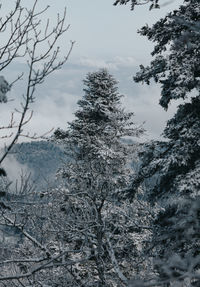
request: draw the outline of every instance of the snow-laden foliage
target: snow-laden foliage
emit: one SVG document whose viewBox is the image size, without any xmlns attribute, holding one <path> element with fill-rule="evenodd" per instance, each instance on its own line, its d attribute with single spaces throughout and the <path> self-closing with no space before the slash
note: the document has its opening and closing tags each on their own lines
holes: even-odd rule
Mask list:
<svg viewBox="0 0 200 287">
<path fill-rule="evenodd" d="M 155 141 L 145 144 L 143 150 L 140 154 L 141 164 L 137 175 L 133 175 L 132 196 L 141 184 L 146 190 L 147 197 L 153 203 L 157 202 L 161 205 L 162 209 L 154 223 L 151 254 L 154 259 L 154 265 L 160 276 L 150 283 L 144 282 L 144 286 L 188 286 L 199 286 L 199 273 L 200 259 L 197 255 L 199 246 L 198 227 L 199 217 L 199 204 L 200 182 L 199 172 L 200 168 L 200 96 L 200 58 L 199 51 L 200 35 L 199 31 L 200 9 L 200 1 L 186 0 L 180 8 L 170 13 L 151 27 L 146 26 L 140 30 L 140 34 L 146 36 L 151 41 L 156 42 L 152 54 L 154 58 L 149 67 L 140 66 L 141 70 L 134 78 L 136 82 L 143 82 L 150 84 L 151 79 L 161 84 L 161 96 L 160 103 L 163 108 L 167 109 L 171 101 L 177 99 L 188 99 L 185 103 L 179 106 L 173 118 L 169 120 L 163 134 L 167 141 Z"/>
<path fill-rule="evenodd" d="M 156 58 L 151 62 L 150 66 L 145 67 L 141 64 L 140 70 L 135 77 L 135 82 L 145 82 L 149 84 L 151 79 L 161 84 L 161 95 L 160 104 L 167 110 L 169 102 L 173 99 L 186 98 L 193 89 L 199 93 L 200 89 L 200 36 L 198 26 L 199 28 L 200 10 L 200 0 L 187 0 L 184 5 L 180 6 L 180 8 L 170 13 L 165 17 L 154 24 L 151 28 L 147 25 L 142 28 L 139 32 L 142 35 L 147 37 L 151 41 L 156 43 L 152 55 Z"/>
<path fill-rule="evenodd" d="M 76 119 L 69 124 L 69 129 L 65 132 L 59 130 L 55 132 L 55 137 L 59 143 L 63 145 L 66 151 L 71 156 L 71 161 L 65 165 L 60 172 L 65 180 L 69 190 L 69 196 L 66 195 L 72 206 L 71 211 L 71 215 L 67 216 L 68 224 L 74 228 L 79 238 L 79 247 L 82 250 L 88 250 L 90 259 L 89 270 L 87 265 L 82 266 L 86 273 L 80 271 L 81 276 L 87 281 L 91 281 L 91 286 L 96 286 L 94 282 L 98 282 L 98 286 L 115 286 L 117 280 L 121 280 L 121 286 L 125 285 L 127 280 L 126 276 L 130 277 L 133 272 L 135 264 L 131 258 L 136 257 L 137 249 L 133 238 L 134 228 L 134 223 L 132 229 L 128 220 L 134 220 L 134 216 L 129 209 L 127 204 L 118 202 L 118 193 L 129 186 L 131 171 L 129 163 L 133 156 L 135 145 L 121 140 L 127 136 L 139 136 L 142 132 L 142 128 L 135 126 L 132 121 L 133 114 L 125 112 L 120 103 L 121 94 L 120 96 L 117 90 L 116 81 L 106 70 L 103 69 L 97 72 L 89 73 L 84 81 L 85 86 L 83 99 L 78 102 L 79 108 L 75 115 Z M 62 207 L 68 214 L 69 210 L 68 203 Z M 71 196 L 74 196 L 74 201 L 70 200 Z M 138 224 L 139 229 L 143 227 Z"/>
<path fill-rule="evenodd" d="M 106 284 L 102 286 L 128 286 L 128 278 L 132 278 L 138 274 L 143 277 L 151 271 L 151 260 L 147 259 L 142 245 L 149 241 L 151 234 L 150 226 L 154 216 L 148 203 L 142 200 L 142 192 L 131 203 L 127 200 L 122 202 L 114 200 L 105 202 L 101 211 L 101 225 L 98 218 L 98 213 L 94 204 L 87 194 L 83 198 L 82 194 L 73 194 L 63 185 L 58 186 L 54 189 L 39 193 L 26 189 L 24 193 L 16 195 L 7 193 L 7 208 L 0 209 L 2 217 L 0 222 L 6 235 L 2 238 L 0 233 L 1 247 L 0 251 L 1 277 L 8 278 L 4 282 L 5 286 L 20 286 L 20 284 L 37 287 L 44 286 L 67 286 L 71 287 L 78 286 L 99 286 L 99 270 L 105 274 Z M 97 267 L 96 260 L 100 254 L 101 264 Z M 10 280 L 11 273 L 14 278 Z M 98 233 L 101 227 L 102 233 Z"/>
<path fill-rule="evenodd" d="M 154 200 L 159 197 L 173 197 L 187 195 L 191 197 L 194 197 L 199 194 L 200 188 L 199 167 L 200 157 L 200 129 L 199 125 L 200 121 L 200 97 L 192 98 L 191 103 L 187 103 L 179 106 L 178 111 L 172 119 L 168 121 L 167 125 L 164 131 L 164 136 L 169 140 L 165 142 L 158 142 L 154 141 L 143 146 L 143 150 L 140 154 L 141 158 L 141 165 L 139 173 L 135 177 L 133 183 L 133 189 L 136 189 L 144 179 L 150 178 L 154 176 L 148 186 L 148 195 Z"/>
<path fill-rule="evenodd" d="M 179 286 L 172 282 L 179 281 L 182 286 L 198 286 L 199 282 L 198 272 L 200 263 L 200 259 L 197 255 L 197 251 L 199 247 L 199 238 L 197 235 L 199 231 L 199 226 L 197 227 L 199 220 L 199 211 L 197 211 L 197 205 L 199 205 L 200 185 L 200 147 L 199 143 L 200 135 L 200 104 L 199 97 L 192 98 L 191 102 L 180 105 L 176 114 L 168 123 L 164 131 L 164 135 L 169 139 L 165 142 L 154 141 L 145 145 L 141 156 L 141 165 L 138 173 L 134 178 L 131 191 L 132 195 L 142 183 L 146 191 L 147 196 L 152 203 L 159 202 L 163 209 L 158 215 L 156 220 L 153 226 L 154 228 L 152 244 L 152 255 L 155 259 L 155 268 L 159 271 L 160 277 L 156 286 L 165 286 L 164 281 Z"/>
<path fill-rule="evenodd" d="M 142 127 L 137 127 L 133 124 L 132 119 L 133 113 L 127 113 L 121 108 L 120 101 L 121 95 L 118 94 L 115 80 L 105 69 L 98 72 L 88 74 L 84 83 L 86 87 L 84 90 L 85 94 L 82 100 L 78 101 L 79 109 L 75 114 L 76 119 L 69 124 L 69 128 L 66 133 L 59 130 L 55 132 L 55 138 L 65 146 L 67 152 L 72 156 L 73 160 L 69 166 L 64 167 L 63 174 L 67 178 L 69 183 L 73 185 L 73 192 L 76 191 L 79 193 L 89 189 L 92 196 L 97 200 L 103 196 L 112 195 L 111 193 L 126 187 L 129 182 L 130 170 L 128 163 L 131 159 L 136 145 L 125 143 L 122 138 L 128 136 L 139 136 L 143 131 Z"/>
<path fill-rule="evenodd" d="M 82 284 L 82 286 L 128 286 L 128 279 L 138 274 L 143 278 L 150 270 L 151 263 L 143 251 L 143 246 L 144 242 L 148 241 L 151 235 L 151 230 L 149 226 L 153 219 L 153 215 L 151 215 L 151 209 L 148 203 L 144 201 L 136 199 L 132 202 L 126 201 L 121 202 L 113 200 L 106 200 L 102 206 L 101 210 L 97 210 L 96 204 L 87 192 L 83 194 L 73 194 L 62 185 L 48 193 L 49 198 L 54 198 L 54 202 L 48 210 L 47 216 L 49 220 L 46 227 L 48 238 L 51 238 L 52 246 L 55 250 L 59 250 L 60 246 L 65 250 L 69 250 L 68 256 L 63 260 L 71 261 L 70 273 L 63 263 L 63 268 L 66 268 L 65 275 L 61 270 L 57 269 L 57 283 L 60 278 L 71 278 L 71 282 L 68 286 L 76 286 L 76 284 Z"/>
<path fill-rule="evenodd" d="M 173 282 L 174 286 L 195 286 L 199 286 L 200 280 L 199 274 L 200 266 L 200 257 L 199 253 L 200 243 L 200 199 L 198 195 L 195 199 L 185 200 L 182 201 L 182 205 L 177 208 L 177 204 L 173 203 L 164 211 L 159 214 L 158 219 L 155 223 L 156 227 L 153 240 L 154 242 L 154 248 L 159 255 L 159 259 L 155 261 L 156 268 L 159 270 L 160 276 L 163 281 L 168 281 Z M 178 281 L 181 285 L 178 285 Z"/>
</svg>

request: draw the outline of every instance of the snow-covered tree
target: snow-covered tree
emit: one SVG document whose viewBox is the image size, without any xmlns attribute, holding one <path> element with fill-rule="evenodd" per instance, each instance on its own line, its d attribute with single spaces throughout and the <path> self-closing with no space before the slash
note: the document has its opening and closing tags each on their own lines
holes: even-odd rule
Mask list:
<svg viewBox="0 0 200 287">
<path fill-rule="evenodd" d="M 52 274 L 48 275 L 51 281 L 54 279 L 56 283 L 62 277 L 65 282 L 69 282 L 67 286 L 103 286 L 128 286 L 128 280 L 136 276 L 144 277 L 152 271 L 150 259 L 145 256 L 142 248 L 143 242 L 147 242 L 151 236 L 151 225 L 153 218 L 150 205 L 145 201 L 141 200 L 141 194 L 131 202 L 127 200 L 120 201 L 113 198 L 109 200 L 105 199 L 101 212 L 97 211 L 94 202 L 89 197 L 86 190 L 84 195 L 72 192 L 62 184 L 48 193 L 45 197 L 49 197 L 50 201 L 54 200 L 50 208 L 47 208 L 45 214 L 48 219 L 45 226 L 46 234 L 49 242 L 48 246 L 51 246 L 52 251 L 56 250 L 58 254 L 63 252 L 67 255 L 57 262 L 61 261 L 63 266 L 62 270 L 55 266 L 54 270 L 55 274 L 53 279 Z"/>
<path fill-rule="evenodd" d="M 67 131 L 57 130 L 55 133 L 55 137 L 58 142 L 64 146 L 66 153 L 70 154 L 71 160 L 60 171 L 67 184 L 66 201 L 62 205 L 63 212 L 66 213 L 66 221 L 68 233 L 70 237 L 74 234 L 74 241 L 71 242 L 77 246 L 71 249 L 79 248 L 79 254 L 84 258 L 83 254 L 88 256 L 87 263 L 82 265 L 82 270 L 79 271 L 83 281 L 92 286 L 115 286 L 116 282 L 120 280 L 120 286 L 126 286 L 128 277 L 132 276 L 135 265 L 133 259 L 137 254 L 136 241 L 132 238 L 136 228 L 142 228 L 141 224 L 136 220 L 138 226 L 134 223 L 133 208 L 128 208 L 128 204 L 122 203 L 118 200 L 120 193 L 129 186 L 130 178 L 132 174 L 129 163 L 134 153 L 135 145 L 128 143 L 124 138 L 128 136 L 138 136 L 142 133 L 143 129 L 133 124 L 132 119 L 133 113 L 129 113 L 125 112 L 120 103 L 121 95 L 118 93 L 115 79 L 104 69 L 93 73 L 89 73 L 84 81 L 85 86 L 83 99 L 78 102 L 79 108 L 75 114 L 76 118 L 69 125 Z"/>
<path fill-rule="evenodd" d="M 159 215 L 155 223 L 155 233 L 154 242 L 157 242 L 157 246 L 160 251 L 154 254 L 163 261 L 157 267 L 160 273 L 164 265 L 166 271 L 171 261 L 172 266 L 174 261 L 173 252 L 177 252 L 176 257 L 180 259 L 185 267 L 184 272 L 177 272 L 175 278 L 185 284 L 189 280 L 188 286 L 198 285 L 191 275 L 196 269 L 200 262 L 193 247 L 198 245 L 199 238 L 193 234 L 191 229 L 195 229 L 195 223 L 198 219 L 190 221 L 190 216 L 186 216 L 189 206 L 193 209 L 193 202 L 198 199 L 200 190 L 200 179 L 199 174 L 200 152 L 199 146 L 200 134 L 200 73 L 199 69 L 200 63 L 199 51 L 200 35 L 197 28 L 199 24 L 200 14 L 200 1 L 187 0 L 179 9 L 170 13 L 164 18 L 159 21 L 151 28 L 146 26 L 141 29 L 140 33 L 148 37 L 148 39 L 156 43 L 152 54 L 155 58 L 148 67 L 140 66 L 141 71 L 135 75 L 135 82 L 145 82 L 149 85 L 151 79 L 161 84 L 161 98 L 160 103 L 163 108 L 167 109 L 172 100 L 181 99 L 187 99 L 187 101 L 178 107 L 177 111 L 173 118 L 169 120 L 163 134 L 166 138 L 166 141 L 160 142 L 153 142 L 146 145 L 142 154 L 142 163 L 138 175 L 133 178 L 133 191 L 142 183 L 146 183 L 148 196 L 153 202 L 158 201 L 164 209 Z M 174 281 L 173 272 L 164 280 Z M 188 253 L 190 251 L 190 262 L 193 257 L 193 263 L 187 265 Z M 185 227 L 185 231 L 180 233 L 180 223 Z M 176 242 L 182 238 L 181 244 Z M 198 216 L 198 213 L 194 213 L 193 216 Z M 195 243 L 190 245 L 190 240 Z M 177 270 L 174 264 L 174 270 Z M 161 269 L 158 267 L 162 265 Z"/>
<path fill-rule="evenodd" d="M 134 190 L 146 179 L 151 178 L 151 184 L 148 184 L 148 194 L 151 199 L 155 200 L 155 198 L 176 198 L 178 193 L 179 196 L 188 196 L 194 198 L 199 194 L 200 184 L 199 170 L 200 154 L 200 145 L 199 147 L 200 131 L 199 127 L 200 119 L 200 103 L 199 96 L 195 98 L 192 98 L 191 103 L 187 103 L 180 105 L 177 112 L 172 119 L 168 121 L 167 125 L 164 131 L 164 135 L 167 139 L 167 141 L 153 141 L 144 145 L 143 150 L 140 154 L 141 163 L 141 167 L 137 175 L 134 179 L 132 186 Z M 168 204 L 166 200 L 164 204 Z"/>
<path fill-rule="evenodd" d="M 199 116 L 200 106 L 200 100 L 199 96 L 200 88 L 200 77 L 199 68 L 200 64 L 199 49 L 199 43 L 200 35 L 194 30 L 190 28 L 194 23 L 199 21 L 200 13 L 200 1 L 188 1 L 177 10 L 170 13 L 150 28 L 146 26 L 141 29 L 141 34 L 146 36 L 151 40 L 157 43 L 152 54 L 155 58 L 147 68 L 141 66 L 141 71 L 136 75 L 135 80 L 139 82 L 144 80 L 148 85 L 152 78 L 157 82 L 161 83 L 161 98 L 160 103 L 166 110 L 171 100 L 182 98 L 189 98 L 193 90 L 193 95 L 188 102 L 179 106 L 177 112 L 171 120 L 169 120 L 163 134 L 168 140 L 162 143 L 155 142 L 147 147 L 144 155 L 143 170 L 139 173 L 138 182 L 144 177 L 148 177 L 158 171 L 160 172 L 159 180 L 154 190 L 157 196 L 170 193 L 177 194 L 189 194 L 194 197 L 199 191 L 199 179 L 198 175 L 199 165 L 199 147 L 200 131 L 199 126 L 200 120 Z M 188 40 L 185 45 L 179 45 L 179 40 L 190 33 L 189 43 Z"/>
<path fill-rule="evenodd" d="M 199 97 L 193 98 L 191 103 L 187 103 L 180 106 L 176 114 L 168 123 L 164 131 L 165 136 L 169 138 L 167 142 L 152 142 L 144 145 L 144 149 L 141 153 L 141 166 L 139 171 L 132 184 L 132 192 L 137 190 L 141 183 L 145 183 L 147 195 L 152 203 L 156 201 L 165 209 L 160 212 L 154 226 L 155 230 L 152 244 L 157 247 L 155 255 L 162 258 L 156 266 L 162 266 L 162 275 L 165 274 L 165 280 L 175 279 L 173 276 L 173 261 L 175 257 L 182 261 L 182 266 L 185 266 L 181 272 L 175 274 L 185 280 L 195 279 L 194 272 L 199 263 L 197 264 L 198 257 L 196 257 L 199 239 L 196 232 L 194 236 L 193 229 L 196 229 L 196 222 L 198 222 L 198 212 L 195 211 L 192 215 L 192 219 L 188 212 L 191 213 L 194 206 L 199 201 L 200 181 L 199 172 L 200 164 L 200 150 L 199 145 L 200 131 L 199 127 L 200 121 Z M 186 274 L 187 272 L 186 267 L 191 269 L 187 278 Z M 168 273 L 163 273 L 163 267 Z"/>
<path fill-rule="evenodd" d="M 179 9 L 170 13 L 164 18 L 160 20 L 150 28 L 147 24 L 140 30 L 140 34 L 147 37 L 151 41 L 156 43 L 152 54 L 155 58 L 148 67 L 140 66 L 141 70 L 136 74 L 135 79 L 136 82 L 144 82 L 149 84 L 151 79 L 161 84 L 161 98 L 160 103 L 166 110 L 171 100 L 180 98 L 184 99 L 188 96 L 190 92 L 194 90 L 195 93 L 199 94 L 200 84 L 200 59 L 199 55 L 200 45 L 200 35 L 197 30 L 195 24 L 198 25 L 200 17 L 200 2 L 197 0 L 186 0 L 185 5 L 181 5 Z"/>
<path fill-rule="evenodd" d="M 115 79 L 104 69 L 94 73 L 88 74 L 84 82 L 85 86 L 83 99 L 78 102 L 80 108 L 75 114 L 76 118 L 73 122 L 69 123 L 69 128 L 66 133 L 57 129 L 55 136 L 62 142 L 73 157 L 70 168 L 64 168 L 63 172 L 68 179 L 73 182 L 73 192 L 77 191 L 79 193 L 87 188 L 91 190 L 91 195 L 101 206 L 101 200 L 109 195 L 126 187 L 129 182 L 130 173 L 130 169 L 127 163 L 128 157 L 130 161 L 133 148 L 133 144 L 128 144 L 122 139 L 128 136 L 138 136 L 143 132 L 143 127 L 137 127 L 133 124 L 132 119 L 133 113 L 129 113 L 125 112 L 120 103 L 121 94 L 118 93 Z M 80 172 L 81 177 L 77 176 Z M 97 201 L 100 196 L 100 202 Z"/>
</svg>

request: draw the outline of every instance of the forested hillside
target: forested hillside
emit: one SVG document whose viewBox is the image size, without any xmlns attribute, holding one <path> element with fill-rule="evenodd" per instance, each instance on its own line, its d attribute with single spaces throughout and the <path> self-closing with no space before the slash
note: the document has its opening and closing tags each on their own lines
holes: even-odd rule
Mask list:
<svg viewBox="0 0 200 287">
<path fill-rule="evenodd" d="M 35 183 L 39 187 L 47 185 L 47 182 L 52 183 L 55 179 L 55 175 L 58 170 L 67 159 L 67 157 L 62 149 L 51 142 L 47 141 L 33 141 L 31 142 L 22 143 L 16 145 L 12 151 L 12 153 L 16 159 L 19 163 L 26 166 L 32 175 L 32 179 Z"/>
</svg>

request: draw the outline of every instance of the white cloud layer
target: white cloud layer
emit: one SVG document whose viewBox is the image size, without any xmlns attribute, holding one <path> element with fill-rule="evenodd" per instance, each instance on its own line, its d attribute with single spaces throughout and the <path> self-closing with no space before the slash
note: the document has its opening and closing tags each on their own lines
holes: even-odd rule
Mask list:
<svg viewBox="0 0 200 287">
<path fill-rule="evenodd" d="M 83 57 L 76 61 L 76 64 L 85 67 L 90 68 L 94 68 L 98 69 L 101 68 L 105 68 L 109 70 L 118 70 L 123 67 L 123 68 L 132 67 L 139 65 L 137 60 L 135 58 L 131 57 L 125 57 L 117 56 L 110 60 L 106 60 L 98 58 L 93 58 Z"/>
<path fill-rule="evenodd" d="M 57 71 L 46 80 L 44 84 L 39 86 L 35 94 L 36 100 L 32 107 L 34 111 L 33 117 L 24 130 L 24 134 L 27 130 L 32 134 L 40 135 L 54 128 L 60 127 L 65 129 L 68 122 L 72 120 L 77 107 L 76 103 L 83 95 L 83 85 L 82 81 L 88 72 L 92 72 L 102 68 L 107 68 L 114 76 L 119 83 L 119 93 L 126 95 L 123 99 L 123 104 L 128 111 L 133 111 L 135 115 L 135 119 L 139 124 L 144 122 L 149 138 L 158 138 L 162 132 L 167 120 L 175 113 L 176 106 L 173 104 L 167 113 L 158 105 L 160 94 L 159 87 L 154 85 L 149 86 L 133 83 L 133 76 L 138 69 L 138 62 L 132 57 L 127 57 L 118 56 L 106 60 L 99 58 L 90 57 L 71 59 L 62 70 Z M 15 107 L 19 108 L 23 92 L 24 82 L 19 82 L 13 87 L 12 91 L 7 95 L 15 101 L 0 105 L 0 117 L 1 125 L 8 123 L 11 112 Z M 14 68 L 9 75 L 10 78 L 15 72 Z M 18 72 L 18 66 L 14 67 Z"/>
</svg>

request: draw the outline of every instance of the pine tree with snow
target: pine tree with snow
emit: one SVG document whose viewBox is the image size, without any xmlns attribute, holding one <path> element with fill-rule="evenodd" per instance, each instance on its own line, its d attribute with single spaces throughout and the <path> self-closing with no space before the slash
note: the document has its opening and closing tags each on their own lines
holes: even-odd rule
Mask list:
<svg viewBox="0 0 200 287">
<path fill-rule="evenodd" d="M 154 24 L 152 28 L 146 26 L 141 29 L 140 33 L 148 37 L 150 41 L 157 42 L 152 53 L 155 58 L 147 68 L 141 66 L 141 71 L 135 76 L 135 81 L 139 82 L 143 81 L 149 84 L 151 79 L 153 79 L 161 84 L 161 98 L 160 103 L 166 110 L 171 101 L 181 98 L 189 101 L 179 106 L 177 111 L 173 118 L 169 120 L 163 134 L 167 141 L 158 143 L 154 142 L 145 147 L 142 169 L 139 173 L 135 183 L 140 183 L 144 178 L 148 178 L 154 174 L 159 172 L 159 180 L 149 193 L 157 197 L 169 196 L 169 193 L 176 195 L 187 195 L 193 197 L 199 194 L 200 185 L 199 173 L 200 151 L 199 145 L 200 135 L 200 57 L 199 53 L 200 47 L 200 35 L 196 29 L 195 21 L 198 25 L 200 17 L 200 1 L 188 0 L 179 9 L 170 13 L 163 19 Z M 193 96 L 190 95 L 193 90 Z"/>
<path fill-rule="evenodd" d="M 75 114 L 75 120 L 70 123 L 67 131 L 57 130 L 55 134 L 56 141 L 63 145 L 65 150 L 70 156 L 71 160 L 60 171 L 66 183 L 68 189 L 65 193 L 66 199 L 61 208 L 66 215 L 67 228 L 69 239 L 64 239 L 70 241 L 70 235 L 73 239 L 74 245 L 72 249 L 80 248 L 79 255 L 81 259 L 86 253 L 88 257 L 87 263 L 83 264 L 81 271 L 79 268 L 79 275 L 82 279 L 82 284 L 87 281 L 87 286 L 115 286 L 119 280 L 122 287 L 126 285 L 127 278 L 131 276 L 134 272 L 134 268 L 140 266 L 134 263 L 133 259 L 138 251 L 136 245 L 137 240 L 133 240 L 136 227 L 132 221 L 131 212 L 134 213 L 133 207 L 118 200 L 118 194 L 129 186 L 132 173 L 129 163 L 132 159 L 135 151 L 135 145 L 128 143 L 124 138 L 132 136 L 138 136 L 143 132 L 143 128 L 134 125 L 132 119 L 133 113 L 125 112 L 121 105 L 120 100 L 122 96 L 118 93 L 117 82 L 105 69 L 103 69 L 93 73 L 89 73 L 84 81 L 84 96 L 78 103 L 79 108 Z"/>
<path fill-rule="evenodd" d="M 151 62 L 150 66 L 145 67 L 141 65 L 140 70 L 134 78 L 136 82 L 144 82 L 149 84 L 151 79 L 161 84 L 161 96 L 160 103 L 166 110 L 171 100 L 175 100 L 180 98 L 184 99 L 188 97 L 191 91 L 194 91 L 198 95 L 200 91 L 200 35 L 199 31 L 200 19 L 200 0 L 185 0 L 185 5 L 181 5 L 179 9 L 171 12 L 164 18 L 155 23 L 151 28 L 147 25 L 142 28 L 139 32 L 141 35 L 145 36 L 152 42 L 156 43 L 152 55 L 155 59 Z"/>
<path fill-rule="evenodd" d="M 145 179 L 152 178 L 151 182 L 148 186 L 148 192 L 149 198 L 153 201 L 160 198 L 167 204 L 178 196 L 179 197 L 189 197 L 194 198 L 199 195 L 200 185 L 200 178 L 199 174 L 200 164 L 200 147 L 199 143 L 200 135 L 200 101 L 199 96 L 195 98 L 192 98 L 191 102 L 180 105 L 177 112 L 171 120 L 169 120 L 163 134 L 166 137 L 167 141 L 153 141 L 144 145 L 143 149 L 140 153 L 141 167 L 132 184 L 132 191 L 137 189 L 137 188 Z"/>
<path fill-rule="evenodd" d="M 91 195 L 96 198 L 109 195 L 125 187 L 129 181 L 130 168 L 128 167 L 127 163 L 131 157 L 133 146 L 132 144 L 126 144 L 123 138 L 133 136 L 139 136 L 142 132 L 144 128 L 137 127 L 133 124 L 132 119 L 133 113 L 127 113 L 121 106 L 120 100 L 122 96 L 118 93 L 115 79 L 104 69 L 97 72 L 88 74 L 84 82 L 85 86 L 83 99 L 78 102 L 79 110 L 75 113 L 76 119 L 69 124 L 69 128 L 66 133 L 58 129 L 54 135 L 64 144 L 68 152 L 70 152 L 73 160 L 68 177 L 72 179 L 74 174 L 75 180 L 78 184 L 74 184 L 74 188 L 79 192 L 88 186 L 91 190 Z M 64 169 L 65 177 L 69 171 Z M 77 176 L 80 171 L 81 177 Z"/>
<path fill-rule="evenodd" d="M 169 120 L 163 134 L 166 138 L 166 141 L 160 142 L 153 142 L 146 145 L 142 154 L 142 163 L 138 175 L 134 177 L 132 192 L 142 183 L 148 183 L 147 193 L 152 202 L 159 202 L 164 210 L 161 211 L 155 223 L 155 230 L 154 243 L 158 247 L 157 258 L 161 259 L 162 263 L 157 265 L 165 280 L 173 281 L 180 280 L 184 284 L 189 280 L 189 286 L 198 286 L 199 281 L 195 279 L 194 274 L 200 263 L 199 257 L 197 255 L 199 236 L 190 229 L 195 229 L 195 220 L 190 221 L 190 216 L 186 216 L 189 212 L 188 207 L 192 210 L 195 200 L 199 203 L 200 185 L 200 179 L 199 175 L 200 167 L 200 71 L 200 35 L 199 31 L 200 7 L 200 0 L 186 0 L 184 5 L 181 5 L 179 9 L 170 13 L 164 18 L 160 20 L 151 28 L 147 26 L 143 27 L 140 31 L 141 34 L 148 37 L 148 39 L 156 43 L 152 55 L 154 59 L 149 66 L 145 67 L 141 65 L 140 70 L 134 78 L 136 82 L 145 82 L 149 85 L 151 79 L 161 84 L 161 95 L 160 104 L 166 110 L 172 100 L 181 99 L 188 101 L 179 106 L 177 111 L 173 118 Z M 180 272 L 177 271 L 177 267 L 167 268 L 173 261 L 175 252 L 177 252 L 176 257 L 182 260 L 185 269 Z M 173 268 L 174 272 L 161 272 L 161 266 L 166 266 L 165 271 Z M 186 264 L 190 253 L 190 267 Z M 180 224 L 185 227 L 185 231 L 180 229 Z M 192 213 L 197 216 L 198 212 Z"/>
</svg>

